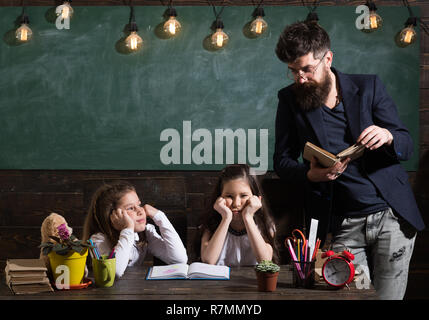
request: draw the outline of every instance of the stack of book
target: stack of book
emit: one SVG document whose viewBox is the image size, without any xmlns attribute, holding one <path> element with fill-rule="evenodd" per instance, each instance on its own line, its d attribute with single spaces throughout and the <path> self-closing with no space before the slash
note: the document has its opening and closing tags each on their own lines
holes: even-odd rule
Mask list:
<svg viewBox="0 0 429 320">
<path fill-rule="evenodd" d="M 53 291 L 47 275 L 47 269 L 42 259 L 8 259 L 5 270 L 6 279 L 6 283 L 15 294 L 30 294 L 42 292 L 49 292 Z"/>
</svg>

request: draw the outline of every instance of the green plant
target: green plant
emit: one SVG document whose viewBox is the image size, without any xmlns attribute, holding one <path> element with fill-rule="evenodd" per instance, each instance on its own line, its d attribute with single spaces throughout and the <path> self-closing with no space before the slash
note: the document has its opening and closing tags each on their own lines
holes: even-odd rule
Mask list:
<svg viewBox="0 0 429 320">
<path fill-rule="evenodd" d="M 49 236 L 56 243 L 50 242 L 43 243 L 38 247 L 42 249 L 42 254 L 47 255 L 52 251 L 60 255 L 67 255 L 70 251 L 74 251 L 82 255 L 87 248 L 92 247 L 88 240 L 85 242 L 76 238 L 75 236 L 70 234 L 65 224 L 62 224 L 57 228 L 59 237 Z"/>
<path fill-rule="evenodd" d="M 273 273 L 275 273 L 279 271 L 280 269 L 280 267 L 276 264 L 269 260 L 262 260 L 260 263 L 255 266 L 255 270 L 258 272 Z"/>
</svg>

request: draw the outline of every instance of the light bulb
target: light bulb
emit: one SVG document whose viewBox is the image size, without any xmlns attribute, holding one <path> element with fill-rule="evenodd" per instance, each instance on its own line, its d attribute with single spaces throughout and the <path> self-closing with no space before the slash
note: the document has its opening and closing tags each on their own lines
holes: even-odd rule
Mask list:
<svg viewBox="0 0 429 320">
<path fill-rule="evenodd" d="M 416 37 L 416 32 L 413 27 L 412 25 L 409 25 L 400 32 L 399 36 L 399 40 L 402 45 L 406 46 L 411 44 L 415 41 Z"/>
<path fill-rule="evenodd" d="M 170 15 L 169 20 L 166 21 L 164 25 L 164 31 L 169 34 L 173 36 L 179 33 L 181 29 L 181 24 L 176 20 L 175 16 L 171 16 Z"/>
<path fill-rule="evenodd" d="M 125 43 L 126 47 L 132 51 L 137 51 L 141 49 L 143 41 L 141 37 L 138 35 L 136 31 L 131 31 L 130 35 L 125 39 Z"/>
<path fill-rule="evenodd" d="M 65 20 L 65 19 L 69 19 L 72 18 L 74 11 L 69 2 L 70 1 L 64 1 L 64 3 L 60 6 L 58 7 L 61 7 L 61 10 L 57 10 L 57 14 L 58 16 L 61 15 L 61 18 Z"/>
<path fill-rule="evenodd" d="M 217 28 L 216 31 L 211 37 L 212 44 L 217 48 L 220 48 L 218 49 L 225 47 L 227 44 L 229 39 L 228 35 L 224 32 L 223 33 L 223 29 L 219 28 Z"/>
<path fill-rule="evenodd" d="M 373 32 L 381 28 L 382 26 L 383 21 L 381 17 L 381 16 L 376 13 L 377 9 L 377 8 L 373 0 L 368 0 L 366 3 L 367 8 L 368 6 L 369 12 L 368 21 L 365 21 L 365 27 L 361 30 L 364 32 L 368 33 Z"/>
<path fill-rule="evenodd" d="M 261 16 L 257 16 L 256 19 L 253 20 L 250 26 L 250 29 L 251 33 L 257 36 L 260 35 L 266 31 L 267 29 L 268 24 L 266 22 Z"/>
<path fill-rule="evenodd" d="M 383 21 L 381 17 L 374 11 L 370 13 L 369 18 L 369 30 L 367 31 L 374 31 L 381 28 Z"/>
<path fill-rule="evenodd" d="M 16 30 L 16 37 L 19 41 L 24 42 L 26 42 L 30 40 L 32 36 L 32 31 L 29 27 L 27 23 L 22 23 L 20 27 Z"/>
</svg>

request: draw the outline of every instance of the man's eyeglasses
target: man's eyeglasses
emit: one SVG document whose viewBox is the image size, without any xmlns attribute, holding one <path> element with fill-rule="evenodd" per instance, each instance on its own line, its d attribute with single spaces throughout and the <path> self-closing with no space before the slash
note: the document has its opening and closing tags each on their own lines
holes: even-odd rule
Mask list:
<svg viewBox="0 0 429 320">
<path fill-rule="evenodd" d="M 317 65 L 313 67 L 311 66 L 306 67 L 302 70 L 295 70 L 288 68 L 287 75 L 287 77 L 291 80 L 295 81 L 299 77 L 303 78 L 305 80 L 314 76 L 314 74 L 317 70 L 317 69 L 322 62 L 328 51 L 326 51 L 322 57 Z"/>
</svg>

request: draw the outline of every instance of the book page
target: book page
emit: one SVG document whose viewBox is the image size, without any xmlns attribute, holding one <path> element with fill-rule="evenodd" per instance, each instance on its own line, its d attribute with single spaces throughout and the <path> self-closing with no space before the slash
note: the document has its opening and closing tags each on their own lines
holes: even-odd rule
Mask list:
<svg viewBox="0 0 429 320">
<path fill-rule="evenodd" d="M 10 277 L 9 275 L 6 275 L 6 283 L 8 284 L 17 285 L 32 284 L 45 283 L 49 283 L 49 279 L 47 277 L 43 278 L 37 277 L 17 278 Z"/>
<path fill-rule="evenodd" d="M 309 161 L 311 161 L 311 160 L 313 156 L 317 159 L 320 164 L 326 167 L 330 167 L 335 164 L 338 160 L 336 156 L 329 152 L 309 142 L 306 142 L 303 153 L 303 158 Z"/>
<path fill-rule="evenodd" d="M 228 266 L 224 266 L 212 265 L 203 263 L 195 262 L 190 265 L 189 268 L 188 274 L 189 278 L 210 278 L 229 279 L 230 269 Z"/>
<path fill-rule="evenodd" d="M 178 277 L 185 278 L 187 277 L 188 265 L 186 264 L 171 264 L 173 265 L 157 266 L 153 266 L 151 270 L 151 273 L 148 278 L 150 279 L 154 279 L 156 278 L 161 279 L 165 279 Z"/>
<path fill-rule="evenodd" d="M 47 269 L 45 265 L 43 260 L 39 259 L 8 259 L 7 262 L 7 270 L 14 271 L 46 271 Z"/>
<path fill-rule="evenodd" d="M 7 270 L 7 266 L 6 268 L 5 271 L 10 277 L 15 278 L 37 277 L 43 278 L 41 277 L 47 277 L 47 273 L 44 271 L 11 271 Z"/>
<path fill-rule="evenodd" d="M 359 145 L 355 144 L 337 154 L 337 157 L 343 159 L 349 157 L 353 160 L 359 157 L 364 154 L 365 146 L 363 145 Z"/>
<path fill-rule="evenodd" d="M 50 284 L 34 284 L 32 285 L 26 285 L 12 286 L 11 289 L 15 294 L 30 294 L 44 292 L 52 292 L 54 291 L 51 286 Z"/>
</svg>

